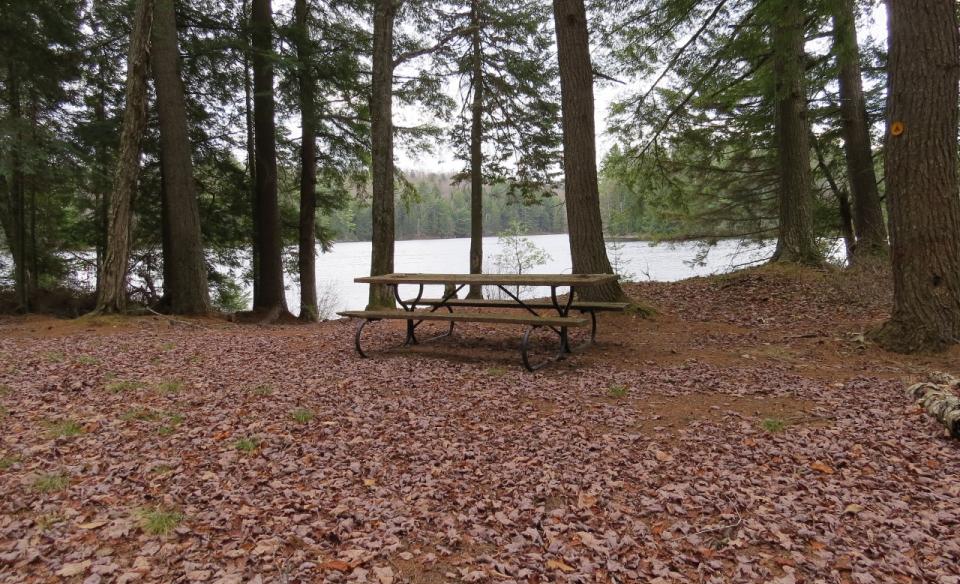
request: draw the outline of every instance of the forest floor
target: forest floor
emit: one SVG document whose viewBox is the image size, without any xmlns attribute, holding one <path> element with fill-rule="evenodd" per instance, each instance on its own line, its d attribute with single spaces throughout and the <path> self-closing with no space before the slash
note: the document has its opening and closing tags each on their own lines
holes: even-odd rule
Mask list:
<svg viewBox="0 0 960 584">
<path fill-rule="evenodd" d="M 766 267 L 718 277 L 631 285 L 629 293 L 658 309 L 658 316 L 602 315 L 598 346 L 534 375 L 518 365 L 516 330 L 465 325 L 454 339 L 359 359 L 353 351 L 353 325 L 344 321 L 305 326 L 240 326 L 220 320 L 3 318 L 0 326 L 0 582 L 548 582 L 960 582 L 960 443 L 909 404 L 904 385 L 936 371 L 960 372 L 960 352 L 910 357 L 883 352 L 864 339 L 862 332 L 882 321 L 889 301 L 880 277 Z M 372 345 L 399 341 L 399 328 L 380 322 L 372 329 Z"/>
</svg>

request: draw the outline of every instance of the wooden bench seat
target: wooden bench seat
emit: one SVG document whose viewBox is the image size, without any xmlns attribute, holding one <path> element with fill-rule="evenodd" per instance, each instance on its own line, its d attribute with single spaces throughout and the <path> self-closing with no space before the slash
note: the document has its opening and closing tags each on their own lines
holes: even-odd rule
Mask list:
<svg viewBox="0 0 960 584">
<path fill-rule="evenodd" d="M 584 317 L 543 316 L 469 312 L 447 313 L 420 311 L 388 310 L 367 310 L 363 311 L 345 311 L 336 313 L 342 316 L 370 320 L 402 320 L 487 323 L 496 324 L 514 324 L 532 326 L 570 327 L 579 327 L 587 325 L 590 321 Z"/>
<path fill-rule="evenodd" d="M 453 307 L 492 308 L 501 308 L 521 309 L 525 308 L 512 299 L 485 299 L 451 298 L 444 305 Z M 623 312 L 629 307 L 629 303 L 623 302 L 604 302 L 582 301 L 574 300 L 569 309 L 584 312 Z M 525 305 L 534 309 L 553 309 L 554 305 L 550 300 L 538 299 L 536 300 L 523 300 Z M 443 299 L 421 299 L 415 302 L 419 306 L 437 306 L 443 303 Z M 407 304 L 414 303 L 414 298 L 402 301 Z M 559 305 L 564 306 L 566 300 L 560 300 Z"/>
<path fill-rule="evenodd" d="M 439 338 L 452 335 L 454 326 L 458 322 L 523 325 L 528 328 L 522 338 L 520 349 L 523 365 L 532 372 L 543 367 L 553 361 L 563 359 L 566 354 L 572 352 L 567 340 L 567 329 L 571 327 L 582 327 L 592 322 L 595 326 L 595 320 L 580 316 L 540 316 L 529 314 L 517 314 L 465 312 L 410 311 L 384 310 L 340 311 L 337 315 L 358 319 L 359 323 L 355 335 L 355 348 L 362 357 L 367 356 L 361 345 L 361 334 L 368 323 L 380 320 L 407 320 L 407 337 L 404 345 L 420 343 L 415 334 L 416 327 L 424 321 L 437 321 L 450 323 L 449 332 L 432 338 Z M 531 363 L 529 354 L 531 333 L 541 327 L 548 327 L 560 336 L 560 349 L 556 356 L 539 363 Z"/>
</svg>

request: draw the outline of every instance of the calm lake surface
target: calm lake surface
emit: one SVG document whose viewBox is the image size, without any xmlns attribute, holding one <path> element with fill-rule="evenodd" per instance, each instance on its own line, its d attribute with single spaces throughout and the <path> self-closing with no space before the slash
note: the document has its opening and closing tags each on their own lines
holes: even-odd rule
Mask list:
<svg viewBox="0 0 960 584">
<path fill-rule="evenodd" d="M 655 245 L 645 241 L 622 241 L 616 244 L 619 249 L 621 272 L 631 275 L 633 280 L 673 281 L 691 277 L 726 272 L 744 264 L 764 259 L 772 253 L 773 247 L 724 239 L 711 248 L 702 265 L 691 265 L 703 248 L 696 242 L 666 243 Z M 321 304 L 331 312 L 346 309 L 363 309 L 367 303 L 368 285 L 354 283 L 352 279 L 369 274 L 371 242 L 344 242 L 335 244 L 331 252 L 318 255 L 316 267 Z M 395 245 L 395 271 L 400 272 L 465 273 L 469 271 L 469 238 L 397 241 Z M 550 261 L 534 269 L 530 273 L 571 273 L 571 265 L 567 234 L 527 236 L 529 240 L 549 254 Z M 490 270 L 499 248 L 497 237 L 486 237 L 484 241 L 485 269 Z M 299 311 L 299 284 L 287 277 L 287 300 L 289 308 L 295 313 Z M 435 297 L 443 291 L 441 286 L 427 286 L 424 297 Z M 526 290 L 525 296 L 543 296 L 549 289 Z M 400 288 L 404 296 L 416 295 L 415 286 Z"/>
</svg>

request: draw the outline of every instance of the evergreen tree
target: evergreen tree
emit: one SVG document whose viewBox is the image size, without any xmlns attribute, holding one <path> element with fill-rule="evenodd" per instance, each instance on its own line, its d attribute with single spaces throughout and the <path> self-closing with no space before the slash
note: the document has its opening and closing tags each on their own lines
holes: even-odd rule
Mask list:
<svg viewBox="0 0 960 584">
<path fill-rule="evenodd" d="M 128 264 L 132 240 L 132 203 L 140 169 L 141 150 L 147 115 L 147 79 L 151 33 L 153 18 L 153 0 L 139 0 L 131 33 L 127 72 L 125 110 L 115 177 L 111 192 L 108 219 L 108 235 L 104 261 L 100 271 L 96 313 L 122 312 L 126 309 Z"/>
<path fill-rule="evenodd" d="M 253 71 L 254 135 L 256 172 L 255 193 L 255 242 L 258 261 L 258 293 L 254 298 L 253 311 L 265 314 L 270 321 L 287 312 L 284 290 L 280 214 L 278 197 L 275 104 L 274 87 L 273 17 L 271 0 L 253 0 L 251 11 L 252 67 Z"/>
<path fill-rule="evenodd" d="M 949 0 L 900 0 L 888 3 L 889 86 L 888 91 L 886 167 L 894 289 L 894 304 L 891 318 L 875 335 L 882 346 L 895 351 L 941 350 L 960 341 L 960 196 L 958 192 L 958 87 L 960 83 L 960 30 L 958 26 L 956 4 Z"/>
<path fill-rule="evenodd" d="M 203 314 L 209 310 L 209 291 L 193 169 L 192 148 L 189 138 L 183 84 L 180 71 L 175 9 L 175 0 L 155 0 L 152 51 L 152 65 L 160 130 L 160 154 L 162 179 L 162 221 L 164 293 L 163 305 L 175 314 Z"/>
<path fill-rule="evenodd" d="M 519 0 L 497 3 L 484 0 L 463 0 L 449 6 L 440 22 L 445 30 L 462 32 L 436 53 L 437 66 L 460 78 L 461 91 L 470 107 L 463 107 L 452 134 L 457 156 L 466 166 L 456 179 L 470 181 L 471 196 L 470 273 L 482 273 L 483 186 L 501 182 L 508 186 L 510 196 L 526 204 L 537 203 L 540 198 L 552 195 L 560 146 L 556 65 L 551 57 L 552 41 L 548 28 L 549 16 L 544 3 Z M 480 297 L 481 287 L 471 286 L 468 297 Z"/>
<path fill-rule="evenodd" d="M 561 86 L 565 192 L 571 255 L 574 273 L 596 273 L 613 274 L 604 243 L 600 211 L 596 157 L 593 86 L 593 72 L 589 51 L 588 28 L 583 0 L 553 0 Z M 627 298 L 617 281 L 588 289 L 582 294 L 585 299 L 607 301 L 622 301 Z"/>
<path fill-rule="evenodd" d="M 371 276 L 393 273 L 395 229 L 393 130 L 392 112 L 394 56 L 394 29 L 397 5 L 395 0 L 375 0 L 373 14 L 372 80 L 370 95 L 372 196 L 372 238 Z M 370 285 L 368 309 L 395 306 L 394 299 L 387 286 Z"/>
</svg>

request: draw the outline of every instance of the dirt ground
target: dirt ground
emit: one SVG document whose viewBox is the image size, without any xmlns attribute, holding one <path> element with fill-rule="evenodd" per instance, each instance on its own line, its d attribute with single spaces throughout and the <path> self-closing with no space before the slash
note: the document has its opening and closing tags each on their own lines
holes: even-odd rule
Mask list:
<svg viewBox="0 0 960 584">
<path fill-rule="evenodd" d="M 519 367 L 519 332 L 508 327 L 462 325 L 453 337 L 413 348 L 397 348 L 403 325 L 387 322 L 368 327 L 372 359 L 360 359 L 353 351 L 353 324 L 338 321 L 306 326 L 244 326 L 219 319 L 1 317 L 0 339 L 0 582 L 779 582 L 960 582 L 960 444 L 909 403 L 904 385 L 939 371 L 960 374 L 960 348 L 939 355 L 899 356 L 873 347 L 863 334 L 884 319 L 890 299 L 876 276 L 765 267 L 718 277 L 631 285 L 628 293 L 658 310 L 655 318 L 602 314 L 598 345 L 533 375 Z"/>
</svg>

